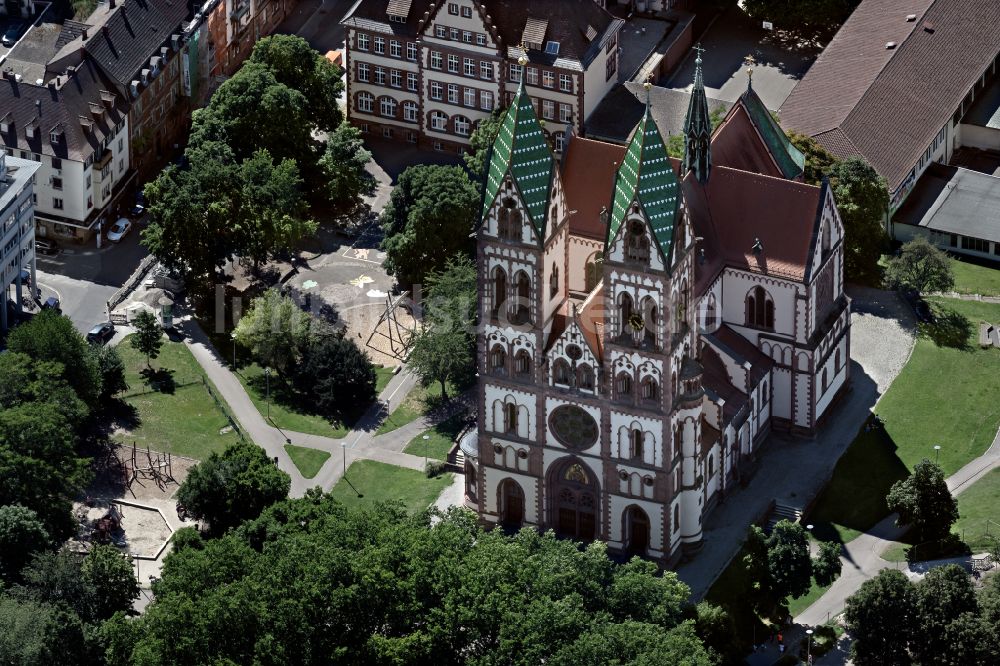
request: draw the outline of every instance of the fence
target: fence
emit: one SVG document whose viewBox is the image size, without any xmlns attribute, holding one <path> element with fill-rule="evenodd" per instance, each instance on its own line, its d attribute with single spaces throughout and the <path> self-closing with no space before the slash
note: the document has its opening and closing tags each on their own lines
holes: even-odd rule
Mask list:
<svg viewBox="0 0 1000 666">
<path fill-rule="evenodd" d="M 241 426 L 234 416 L 230 412 L 225 402 L 217 396 L 206 376 L 202 375 L 202 381 L 207 391 L 212 398 L 216 405 L 225 416 L 241 441 L 248 442 L 247 438 Z"/>
<path fill-rule="evenodd" d="M 127 294 L 134 290 L 140 283 L 145 275 L 156 262 L 156 258 L 152 255 L 146 255 L 142 260 L 137 268 L 125 283 L 112 296 L 107 303 L 109 317 L 112 310 L 125 300 Z"/>
</svg>

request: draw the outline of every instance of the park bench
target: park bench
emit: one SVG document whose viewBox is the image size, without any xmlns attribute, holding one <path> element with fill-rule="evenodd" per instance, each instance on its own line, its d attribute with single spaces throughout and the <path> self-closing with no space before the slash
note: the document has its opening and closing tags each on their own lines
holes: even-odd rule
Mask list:
<svg viewBox="0 0 1000 666">
<path fill-rule="evenodd" d="M 979 571 L 985 571 L 993 568 L 993 561 L 991 555 L 987 554 L 979 558 L 972 558 L 972 569 L 974 572 Z"/>
</svg>

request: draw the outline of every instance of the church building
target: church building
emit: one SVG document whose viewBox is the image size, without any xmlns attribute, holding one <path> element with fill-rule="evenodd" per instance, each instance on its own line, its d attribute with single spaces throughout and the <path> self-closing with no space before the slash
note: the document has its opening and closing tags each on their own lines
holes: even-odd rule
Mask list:
<svg viewBox="0 0 1000 666">
<path fill-rule="evenodd" d="M 612 550 L 639 554 L 670 565 L 701 547 L 705 515 L 746 473 L 771 429 L 811 435 L 849 383 L 849 302 L 843 291 L 843 229 L 830 187 L 802 183 L 804 157 L 785 136 L 750 85 L 713 133 L 698 55 L 682 160 L 673 159 L 648 107 L 625 147 L 575 136 L 568 140 L 561 163 L 557 162 L 522 82 L 506 112 L 490 155 L 477 246 L 480 296 L 478 445 L 466 446 L 466 499 L 485 523 L 512 528 L 531 526 L 583 541 L 603 539 Z"/>
</svg>

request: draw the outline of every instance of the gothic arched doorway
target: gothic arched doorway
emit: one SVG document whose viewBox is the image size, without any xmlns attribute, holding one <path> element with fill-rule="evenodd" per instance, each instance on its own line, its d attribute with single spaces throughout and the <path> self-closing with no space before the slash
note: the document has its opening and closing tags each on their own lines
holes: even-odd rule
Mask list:
<svg viewBox="0 0 1000 666">
<path fill-rule="evenodd" d="M 549 480 L 551 515 L 557 533 L 561 536 L 583 541 L 593 540 L 597 536 L 599 507 L 598 503 L 599 489 L 596 479 L 591 472 L 579 463 L 571 461 L 556 467 Z"/>
<path fill-rule="evenodd" d="M 626 549 L 629 554 L 644 555 L 649 546 L 650 534 L 650 525 L 648 517 L 643 510 L 635 506 L 631 506 L 626 509 L 623 521 L 625 533 Z"/>
<path fill-rule="evenodd" d="M 520 528 L 524 520 L 524 494 L 522 489 L 516 481 L 508 478 L 502 481 L 498 489 L 498 507 L 501 524 L 507 527 Z"/>
</svg>

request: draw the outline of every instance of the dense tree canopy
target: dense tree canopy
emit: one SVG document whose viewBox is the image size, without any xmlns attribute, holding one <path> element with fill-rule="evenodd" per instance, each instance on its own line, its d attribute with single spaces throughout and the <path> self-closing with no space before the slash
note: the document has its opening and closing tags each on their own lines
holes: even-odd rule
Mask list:
<svg viewBox="0 0 1000 666">
<path fill-rule="evenodd" d="M 376 371 L 367 354 L 360 349 L 352 338 L 347 337 L 341 332 L 330 332 L 316 337 L 305 352 L 302 363 L 296 366 L 294 374 L 295 385 L 303 395 L 307 395 L 320 413 L 326 416 L 342 418 L 356 413 L 361 408 L 370 404 L 376 398 Z"/>
<path fill-rule="evenodd" d="M 269 289 L 260 296 L 252 300 L 249 307 L 238 323 L 234 333 L 237 342 L 251 351 L 261 366 L 274 368 L 286 373 L 301 361 L 304 354 L 323 326 L 289 297 L 283 295 L 276 289 Z"/>
<path fill-rule="evenodd" d="M 9 582 L 15 579 L 23 568 L 35 554 L 49 546 L 51 542 L 47 531 L 35 511 L 19 505 L 0 506 L 0 582 Z"/>
<path fill-rule="evenodd" d="M 326 192 L 331 203 L 341 212 L 348 213 L 353 211 L 361 204 L 363 196 L 374 194 L 376 181 L 366 168 L 371 159 L 371 153 L 365 148 L 360 131 L 356 127 L 344 122 L 333 132 L 329 134 L 325 149 L 318 165 L 326 175 Z"/>
<path fill-rule="evenodd" d="M 886 498 L 888 508 L 898 514 L 898 523 L 902 525 L 912 525 L 917 531 L 920 542 L 944 538 L 950 533 L 951 525 L 960 518 L 956 501 L 949 491 L 942 469 L 936 464 L 925 459 L 915 466 L 910 476 L 893 484 Z"/>
<path fill-rule="evenodd" d="M 851 654 L 852 660 L 859 666 L 903 665 L 913 663 L 907 651 L 919 624 L 916 615 L 916 596 L 912 585 L 900 571 L 886 568 L 873 578 L 864 582 L 856 593 L 847 599 L 845 613 L 848 628 L 853 639 Z"/>
<path fill-rule="evenodd" d="M 488 156 L 501 126 L 504 110 L 497 106 L 491 115 L 481 120 L 476 126 L 470 137 L 470 143 L 469 148 L 463 156 L 465 164 L 473 180 L 480 183 L 485 182 Z"/>
<path fill-rule="evenodd" d="M 366 510 L 351 510 L 314 491 L 302 499 L 284 501 L 226 536 L 210 541 L 191 540 L 167 557 L 161 579 L 153 586 L 157 600 L 142 617 L 128 623 L 132 638 L 119 636 L 118 644 L 132 647 L 131 662 L 144 665 L 186 663 L 334 664 L 613 664 L 618 663 L 707 665 L 713 662 L 683 611 L 689 590 L 670 571 L 660 574 L 654 564 L 638 560 L 619 566 L 609 560 L 600 542 L 581 550 L 577 544 L 527 530 L 511 538 L 498 531 L 484 533 L 470 514 L 455 509 L 433 525 L 426 515 L 408 516 L 396 505 L 382 505 Z M 240 631 L 231 631 L 237 617 Z"/>
<path fill-rule="evenodd" d="M 428 273 L 444 268 L 448 259 L 457 254 L 470 253 L 472 246 L 470 236 L 475 228 L 480 200 L 480 195 L 464 170 L 457 166 L 418 165 L 407 168 L 401 175 L 382 216 L 382 223 L 386 233 L 382 248 L 386 253 L 384 268 L 405 286 L 421 283 Z"/>
<path fill-rule="evenodd" d="M 837 159 L 813 138 L 796 132 L 789 132 L 788 137 L 792 144 L 805 155 L 805 163 L 803 177 L 804 182 L 814 185 L 820 185 L 825 177 L 829 176 L 833 168 L 837 163 Z"/>
<path fill-rule="evenodd" d="M 771 21 L 777 30 L 788 31 L 822 39 L 832 36 L 848 17 L 861 0 L 743 0 L 742 5 L 746 12 L 755 19 Z"/>
<path fill-rule="evenodd" d="M 885 226 L 889 197 L 885 180 L 868 164 L 860 158 L 850 158 L 834 165 L 830 172 L 830 181 L 844 227 L 845 238 L 844 269 L 848 280 L 875 281 L 879 273 L 878 261 L 888 242 Z"/>
<path fill-rule="evenodd" d="M 262 449 L 252 443 L 241 440 L 228 446 L 221 454 L 213 452 L 208 458 L 193 467 L 177 492 L 177 498 L 193 516 L 208 520 L 214 533 L 222 533 L 246 520 L 253 520 L 268 506 L 287 497 L 290 486 L 290 476 L 278 468 Z"/>
<path fill-rule="evenodd" d="M 886 283 L 897 289 L 912 289 L 922 293 L 936 291 L 948 291 L 954 286 L 954 276 L 947 254 L 933 245 L 925 237 L 918 237 L 904 244 L 899 255 L 890 260 L 885 272 Z"/>
</svg>

